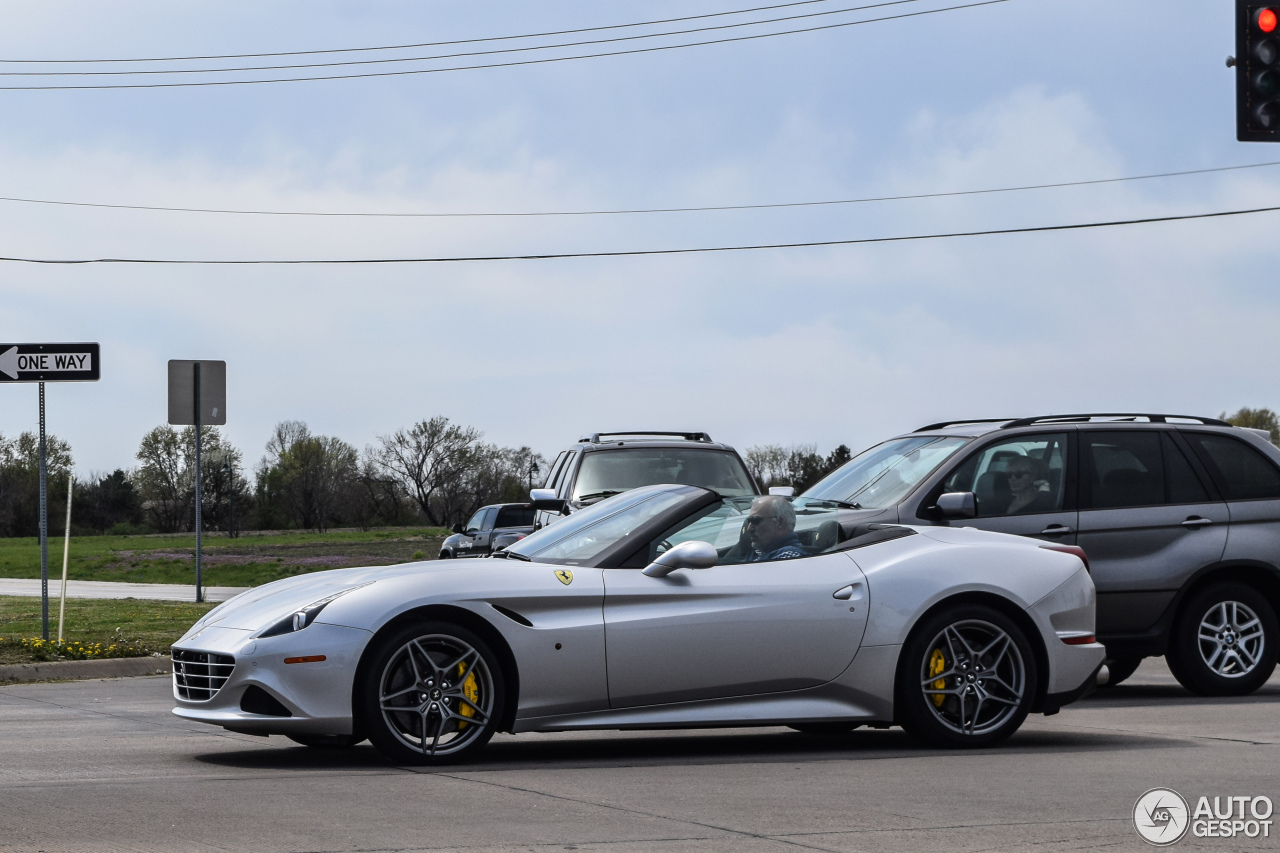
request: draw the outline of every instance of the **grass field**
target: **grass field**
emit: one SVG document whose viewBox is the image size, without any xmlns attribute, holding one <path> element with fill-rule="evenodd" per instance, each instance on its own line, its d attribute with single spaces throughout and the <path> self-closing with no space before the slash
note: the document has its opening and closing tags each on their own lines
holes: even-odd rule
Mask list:
<svg viewBox="0 0 1280 853">
<path fill-rule="evenodd" d="M 353 566 L 394 564 L 436 557 L 446 530 L 423 527 L 317 533 L 298 532 L 264 535 L 247 535 L 233 540 L 224 536 L 204 537 L 203 579 L 206 586 L 254 586 L 302 573 Z M 173 536 L 106 536 L 72 537 L 68 573 L 69 580 L 194 584 L 194 535 Z M 36 538 L 0 538 L 0 578 L 38 578 L 40 574 L 39 544 Z M 49 572 L 51 581 L 61 577 L 63 538 L 49 538 Z"/>
<path fill-rule="evenodd" d="M 121 638 L 148 651 L 168 655 L 169 647 L 202 615 L 216 605 L 204 604 L 135 600 L 98 600 L 68 599 L 63 640 L 83 644 L 100 643 L 105 647 Z M 0 597 L 0 642 L 0 664 L 24 663 L 47 658 L 15 644 L 18 640 L 41 637 L 41 601 L 37 597 Z M 57 600 L 51 608 L 50 635 L 56 639 L 57 623 Z"/>
</svg>

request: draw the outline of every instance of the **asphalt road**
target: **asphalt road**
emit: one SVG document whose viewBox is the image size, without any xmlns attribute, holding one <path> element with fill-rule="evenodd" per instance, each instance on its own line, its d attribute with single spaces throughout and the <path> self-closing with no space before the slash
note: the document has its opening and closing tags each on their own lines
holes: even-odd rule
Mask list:
<svg viewBox="0 0 1280 853">
<path fill-rule="evenodd" d="M 1160 660 L 1153 660 L 1127 683 L 1049 717 L 1034 717 L 1002 748 L 980 752 L 936 752 L 917 747 L 900 730 L 860 730 L 839 739 L 818 738 L 773 728 L 712 732 L 618 733 L 498 736 L 479 763 L 437 770 L 412 770 L 389 765 L 367 746 L 329 752 L 297 746 L 281 738 L 259 739 L 182 721 L 170 715 L 169 682 L 164 677 L 0 687 L 0 851 L 192 851 L 470 851 L 762 851 L 1004 851 L 1149 850 L 1130 824 L 1134 801 L 1150 787 L 1170 786 L 1188 798 L 1264 794 L 1280 802 L 1280 677 L 1250 698 L 1226 700 L 1195 699 L 1175 684 Z M 1272 850 L 1280 846 L 1272 839 L 1183 839 L 1175 849 Z"/>
</svg>

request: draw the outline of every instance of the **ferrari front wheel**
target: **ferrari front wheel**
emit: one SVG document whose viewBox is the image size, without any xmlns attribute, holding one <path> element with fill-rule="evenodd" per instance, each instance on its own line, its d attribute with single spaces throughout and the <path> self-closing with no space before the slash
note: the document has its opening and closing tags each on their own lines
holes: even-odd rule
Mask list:
<svg viewBox="0 0 1280 853">
<path fill-rule="evenodd" d="M 904 649 L 899 663 L 895 701 L 898 721 L 911 735 L 936 747 L 982 747 L 997 744 L 1013 734 L 1025 720 L 1036 692 L 1037 680 L 1034 654 L 1024 632 L 1007 615 L 984 605 L 965 605 L 935 614 L 917 627 Z"/>
<path fill-rule="evenodd" d="M 499 724 L 505 699 L 503 676 L 494 654 L 480 637 L 460 626 L 444 623 L 421 623 L 403 629 L 379 645 L 358 686 L 364 727 L 372 744 L 385 755 L 398 763 L 419 765 L 452 763 L 471 757 L 489 741 Z"/>
</svg>

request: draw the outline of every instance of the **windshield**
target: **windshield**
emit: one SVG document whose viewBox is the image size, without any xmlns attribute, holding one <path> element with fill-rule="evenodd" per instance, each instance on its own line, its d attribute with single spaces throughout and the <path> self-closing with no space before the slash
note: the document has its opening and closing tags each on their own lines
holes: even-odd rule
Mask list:
<svg viewBox="0 0 1280 853">
<path fill-rule="evenodd" d="M 685 448 L 653 447 L 589 452 L 585 454 L 573 491 L 572 501 L 595 500 L 638 487 L 666 483 L 698 486 L 712 490 L 724 496 L 740 496 L 756 494 L 751 479 L 737 455 L 729 451 Z"/>
<path fill-rule="evenodd" d="M 599 503 L 575 513 L 565 520 L 539 530 L 508 548 L 507 553 L 539 562 L 578 565 L 593 559 L 653 518 L 690 497 L 693 490 L 669 486 L 653 486 L 648 488 L 638 489 Z"/>
<path fill-rule="evenodd" d="M 914 436 L 891 440 L 866 450 L 806 491 L 803 497 L 842 501 L 855 504 L 862 508 L 885 508 L 895 505 L 943 462 L 972 439 L 965 437 Z"/>
</svg>

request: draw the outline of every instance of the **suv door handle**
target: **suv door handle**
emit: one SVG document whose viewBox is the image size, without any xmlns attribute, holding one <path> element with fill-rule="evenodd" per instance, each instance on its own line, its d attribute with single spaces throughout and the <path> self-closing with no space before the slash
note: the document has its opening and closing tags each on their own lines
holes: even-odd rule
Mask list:
<svg viewBox="0 0 1280 853">
<path fill-rule="evenodd" d="M 1211 519 L 1195 516 L 1189 517 L 1181 523 L 1182 526 L 1195 529 L 1202 526 L 1209 525 L 1213 523 Z"/>
<path fill-rule="evenodd" d="M 1063 525 L 1051 525 L 1040 532 L 1040 535 L 1047 535 L 1051 536 L 1064 535 L 1073 532 L 1073 528 Z"/>
</svg>

